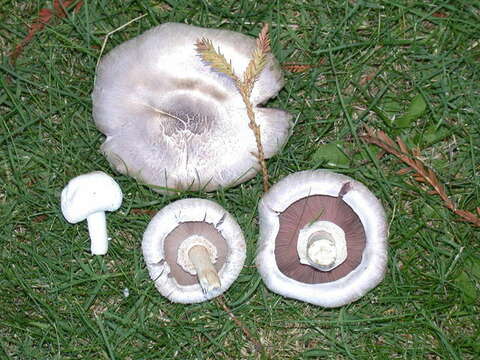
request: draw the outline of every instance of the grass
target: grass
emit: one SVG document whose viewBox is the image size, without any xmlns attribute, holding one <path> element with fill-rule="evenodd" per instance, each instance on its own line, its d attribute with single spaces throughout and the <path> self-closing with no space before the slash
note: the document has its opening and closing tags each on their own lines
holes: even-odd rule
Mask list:
<svg viewBox="0 0 480 360">
<path fill-rule="evenodd" d="M 226 303 L 267 349 L 269 358 L 377 359 L 477 359 L 480 353 L 479 294 L 480 290 L 479 231 L 457 218 L 407 176 L 395 174 L 403 166 L 391 156 L 376 157 L 377 148 L 363 144 L 359 135 L 364 124 L 382 129 L 392 136 L 400 136 L 411 146 L 419 146 L 423 160 L 432 167 L 460 207 L 472 211 L 480 204 L 480 43 L 480 3 L 476 1 L 280 1 L 259 2 L 255 1 L 85 1 L 80 12 L 65 19 L 54 19 L 26 48 L 13 67 L 6 56 L 23 37 L 45 1 L 4 1 L 0 1 L 0 228 L 0 358 L 39 359 L 106 358 L 114 359 L 193 358 L 258 358 L 249 341 L 215 302 L 187 306 L 169 303 L 157 293 L 145 270 L 140 247 L 141 236 L 150 218 L 132 209 L 158 210 L 177 198 L 193 196 L 215 199 L 238 219 L 248 241 L 248 258 L 242 274 L 226 294 Z M 359 301 L 338 309 L 324 309 L 281 297 L 266 290 L 253 264 L 258 232 L 256 205 L 262 192 L 261 176 L 240 186 L 219 192 L 163 197 L 123 176 L 115 175 L 126 196 L 121 209 L 107 217 L 113 242 L 106 257 L 90 257 L 85 224 L 71 225 L 64 222 L 59 209 L 59 193 L 70 178 L 95 169 L 113 173 L 98 149 L 103 139 L 91 120 L 91 94 L 96 64 L 105 35 L 143 13 L 148 15 L 110 36 L 106 50 L 167 20 L 233 30 L 256 36 L 263 22 L 270 22 L 273 50 L 281 63 L 294 62 L 316 65 L 311 71 L 286 74 L 286 86 L 268 106 L 278 106 L 294 113 L 296 124 L 291 139 L 280 154 L 267 162 L 274 182 L 295 171 L 325 167 L 361 180 L 381 199 L 387 211 L 391 228 L 388 272 L 384 281 Z M 418 94 L 425 100 L 425 110 L 406 127 L 398 128 L 395 124 Z"/>
</svg>

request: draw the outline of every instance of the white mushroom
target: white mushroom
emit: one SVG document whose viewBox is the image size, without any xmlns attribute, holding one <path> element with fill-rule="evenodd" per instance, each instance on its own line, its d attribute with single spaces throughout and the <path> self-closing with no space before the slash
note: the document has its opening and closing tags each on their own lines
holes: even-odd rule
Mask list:
<svg viewBox="0 0 480 360">
<path fill-rule="evenodd" d="M 385 274 L 387 259 L 387 226 L 384 209 L 378 199 L 362 184 L 348 177 L 325 170 L 315 170 L 296 173 L 288 176 L 273 186 L 263 197 L 259 205 L 260 229 L 260 239 L 256 259 L 257 267 L 267 287 L 274 292 L 289 297 L 325 307 L 338 307 L 357 300 L 381 281 Z"/>
<path fill-rule="evenodd" d="M 91 253 L 94 255 L 103 255 L 107 253 L 108 247 L 108 239 L 106 223 L 105 211 L 114 211 L 118 209 L 122 202 L 122 192 L 118 184 L 108 175 L 100 171 L 96 171 L 87 174 L 81 175 L 72 179 L 63 190 L 61 194 L 61 210 L 66 220 L 71 223 L 77 223 L 87 219 L 89 233 L 91 240 Z"/>
<path fill-rule="evenodd" d="M 256 44 L 254 38 L 231 31 L 203 28 L 182 24 L 166 23 L 118 46 L 103 58 L 98 68 L 93 95 L 93 115 L 96 125 L 107 137 L 101 148 L 113 168 L 121 173 L 129 175 L 161 192 L 165 192 L 167 188 L 211 191 L 221 187 L 232 186 L 252 178 L 259 169 L 255 137 L 250 127 L 245 105 L 233 81 L 226 76 L 214 70 L 196 54 L 195 44 L 198 39 L 206 37 L 230 60 L 236 74 L 240 76 L 246 68 Z M 278 94 L 283 85 L 283 76 L 278 62 L 272 55 L 268 55 L 268 63 L 252 90 L 251 99 L 259 126 L 266 159 L 273 156 L 286 141 L 289 134 L 291 116 L 286 111 L 259 106 Z"/>
<path fill-rule="evenodd" d="M 202 199 L 183 199 L 170 204 L 159 211 L 150 222 L 143 236 L 142 247 L 144 257 L 150 276 L 159 292 L 173 302 L 184 303 L 195 303 L 205 301 L 221 294 L 226 291 L 238 276 L 244 264 L 246 253 L 245 241 L 241 229 L 233 217 L 219 205 L 211 201 Z"/>
</svg>

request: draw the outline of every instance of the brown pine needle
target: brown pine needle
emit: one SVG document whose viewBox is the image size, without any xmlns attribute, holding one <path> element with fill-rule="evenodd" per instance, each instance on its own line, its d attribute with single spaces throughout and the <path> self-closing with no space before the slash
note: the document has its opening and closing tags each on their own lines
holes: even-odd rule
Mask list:
<svg viewBox="0 0 480 360">
<path fill-rule="evenodd" d="M 404 175 L 414 170 L 410 169 L 412 168 L 406 167 L 408 168 L 404 168 L 397 171 L 397 174 L 400 175 Z"/>
<path fill-rule="evenodd" d="M 443 201 L 443 205 L 465 221 L 470 223 L 477 227 L 480 227 L 480 218 L 471 212 L 457 208 L 456 204 L 448 197 L 444 186 L 440 181 L 433 170 L 424 165 L 418 158 L 419 150 L 417 149 L 410 150 L 406 144 L 398 136 L 395 142 L 385 132 L 367 127 L 366 130 L 367 134 L 362 137 L 368 142 L 378 146 L 387 152 L 393 155 L 410 167 L 404 172 L 413 171 L 412 177 L 418 182 L 426 184 L 434 189 L 427 193 L 439 196 Z M 398 173 L 404 173 L 401 169 Z M 480 214 L 479 209 L 476 211 Z"/>
<path fill-rule="evenodd" d="M 229 316 L 242 331 L 248 340 L 253 344 L 255 348 L 258 353 L 263 353 L 264 349 L 261 343 L 254 338 L 248 329 L 240 319 L 238 319 L 232 311 L 226 304 L 224 300 L 224 296 L 222 295 L 216 298 L 217 302 Z"/>
<path fill-rule="evenodd" d="M 223 55 L 220 50 L 215 48 L 212 42 L 207 38 L 198 39 L 195 45 L 197 52 L 205 62 L 209 63 L 212 68 L 230 77 L 235 83 L 245 105 L 249 121 L 249 126 L 254 133 L 257 147 L 257 152 L 256 156 L 260 165 L 263 179 L 263 189 L 265 193 L 269 188 L 269 177 L 261 137 L 260 127 L 255 120 L 255 116 L 254 107 L 250 100 L 250 95 L 255 83 L 263 70 L 267 62 L 267 56 L 270 51 L 270 42 L 268 30 L 268 24 L 265 24 L 262 29 L 256 41 L 256 47 L 251 56 L 251 59 L 241 79 L 234 73 L 231 63 Z"/>
<path fill-rule="evenodd" d="M 54 17 L 63 18 L 68 16 L 67 9 L 74 6 L 73 12 L 78 12 L 83 5 L 83 1 L 76 2 L 72 0 L 67 0 L 63 1 L 57 0 L 53 0 L 53 9 L 45 7 L 40 9 L 37 20 L 29 27 L 27 35 L 23 39 L 14 49 L 9 56 L 13 65 L 16 61 L 19 56 L 20 56 L 24 49 L 34 38 L 36 34 L 44 29 L 46 25 L 50 23 L 50 22 Z"/>
<path fill-rule="evenodd" d="M 287 71 L 294 73 L 300 73 L 308 71 L 314 68 L 315 66 L 310 64 L 290 63 L 286 63 L 282 65 L 282 68 Z"/>
</svg>

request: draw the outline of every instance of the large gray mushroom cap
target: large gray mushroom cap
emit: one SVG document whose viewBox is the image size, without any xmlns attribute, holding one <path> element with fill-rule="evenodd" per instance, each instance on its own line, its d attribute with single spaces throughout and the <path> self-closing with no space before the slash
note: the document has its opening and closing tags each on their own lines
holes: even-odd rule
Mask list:
<svg viewBox="0 0 480 360">
<path fill-rule="evenodd" d="M 298 172 L 288 176 L 273 186 L 263 197 L 259 204 L 260 238 L 256 259 L 257 267 L 267 287 L 272 291 L 287 297 L 326 307 L 338 307 L 356 300 L 380 283 L 384 276 L 387 262 L 387 241 L 388 229 L 383 208 L 379 200 L 361 183 L 349 177 L 324 170 Z M 315 256 L 310 256 L 309 249 Z"/>
<path fill-rule="evenodd" d="M 240 77 L 246 68 L 255 45 L 255 39 L 232 31 L 209 29 L 174 23 L 166 23 L 118 46 L 103 58 L 98 68 L 93 96 L 93 116 L 97 126 L 107 137 L 101 149 L 113 167 L 121 173 L 129 175 L 161 192 L 168 188 L 212 191 L 218 188 L 238 184 L 252 178 L 259 169 L 255 139 L 249 123 L 245 106 L 232 80 L 226 76 L 214 70 L 199 57 L 195 49 L 195 42 L 200 38 L 209 38 L 231 63 L 236 74 Z M 260 126 L 266 158 L 273 156 L 286 141 L 289 134 L 291 115 L 282 110 L 260 107 L 264 102 L 277 95 L 283 84 L 283 77 L 278 62 L 270 54 L 267 65 L 256 83 L 251 96 L 257 122 Z"/>
</svg>

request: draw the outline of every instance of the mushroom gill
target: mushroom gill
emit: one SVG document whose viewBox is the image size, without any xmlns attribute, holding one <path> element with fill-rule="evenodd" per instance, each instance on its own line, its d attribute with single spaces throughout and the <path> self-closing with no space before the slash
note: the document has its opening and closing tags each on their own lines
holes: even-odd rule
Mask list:
<svg viewBox="0 0 480 360">
<path fill-rule="evenodd" d="M 320 195 L 312 195 L 296 201 L 280 214 L 279 219 L 280 227 L 276 238 L 275 257 L 280 271 L 289 277 L 301 282 L 314 284 L 335 281 L 347 275 L 360 264 L 366 238 L 364 229 L 359 218 L 351 208 L 339 197 Z M 347 247 L 347 259 L 337 267 L 329 271 L 321 271 L 309 265 L 298 263 L 297 244 L 300 230 L 310 223 L 316 221 L 327 221 L 335 223 L 345 232 Z"/>
</svg>

